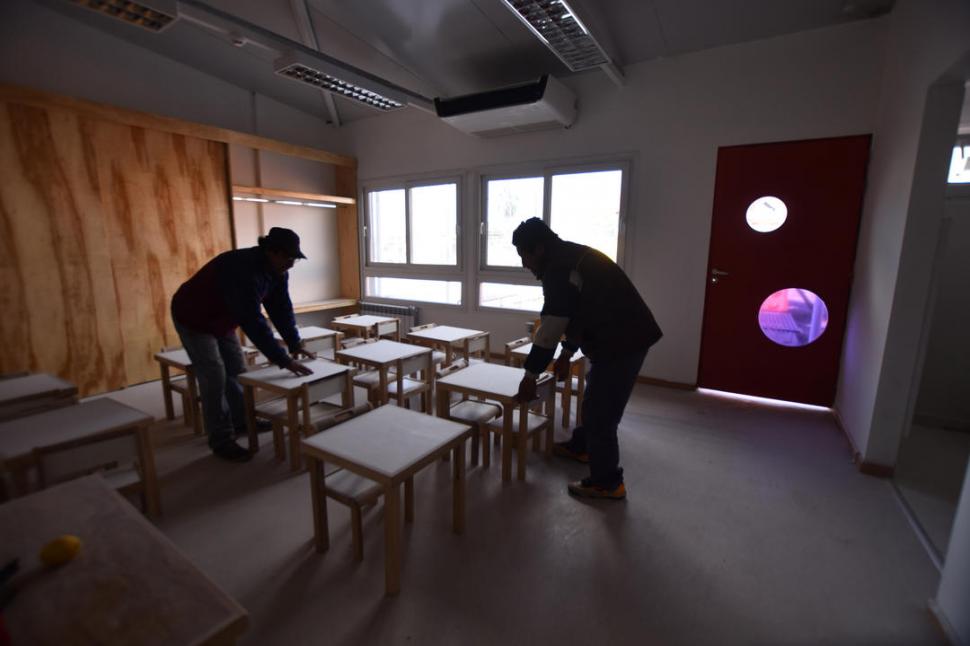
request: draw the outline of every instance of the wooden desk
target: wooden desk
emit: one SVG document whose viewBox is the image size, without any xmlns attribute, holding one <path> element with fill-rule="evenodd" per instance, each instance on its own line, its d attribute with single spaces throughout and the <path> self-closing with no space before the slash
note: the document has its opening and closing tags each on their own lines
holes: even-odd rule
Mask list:
<svg viewBox="0 0 970 646">
<path fill-rule="evenodd" d="M 298 398 L 303 384 L 345 373 L 350 369 L 346 366 L 322 359 L 299 362 L 314 372 L 310 375 L 298 376 L 288 370 L 272 366 L 240 374 L 238 380 L 243 387 L 249 450 L 254 453 L 259 450 L 259 441 L 256 428 L 255 405 L 255 389 L 260 388 L 286 398 L 288 424 L 291 436 L 291 461 L 298 465 L 299 452 L 297 443 L 299 437 Z M 353 393 L 345 394 L 343 403 L 347 407 L 352 406 Z M 351 401 L 346 401 L 349 395 Z"/>
<path fill-rule="evenodd" d="M 376 334 L 376 326 L 381 323 L 385 323 L 400 320 L 394 317 L 387 317 L 371 315 L 356 315 L 331 321 L 331 325 L 338 329 L 352 333 L 356 336 L 360 336 L 366 339 L 375 334 Z"/>
<path fill-rule="evenodd" d="M 398 360 L 408 358 L 425 353 L 431 353 L 431 349 L 426 347 L 386 340 L 382 339 L 372 343 L 362 344 L 335 352 L 336 360 L 344 363 L 353 362 L 376 369 L 379 375 L 377 398 L 372 403 L 378 406 L 388 403 L 388 381 L 387 372 Z M 433 375 L 429 375 L 429 379 L 433 379 Z"/>
<path fill-rule="evenodd" d="M 16 493 L 27 493 L 27 474 L 34 466 L 33 449 L 67 442 L 94 443 L 100 438 L 113 436 L 119 432 L 127 431 L 136 435 L 140 468 L 145 491 L 146 512 L 155 517 L 161 515 L 161 504 L 152 443 L 149 434 L 149 427 L 154 420 L 152 416 L 109 398 L 101 398 L 0 423 L 0 468 L 11 473 Z"/>
<path fill-rule="evenodd" d="M 528 403 L 519 404 L 515 399 L 525 370 L 496 364 L 483 363 L 473 365 L 438 379 L 437 384 L 436 416 L 447 419 L 451 392 L 498 401 L 503 407 L 502 460 L 502 478 L 507 481 L 511 479 L 511 470 L 513 435 L 513 410 L 519 408 L 519 428 L 516 436 L 517 458 L 517 479 L 525 480 L 528 431 Z"/>
<path fill-rule="evenodd" d="M 354 418 L 303 441 L 302 448 L 310 473 L 316 551 L 323 552 L 329 548 L 329 539 L 324 472 L 324 463 L 332 463 L 381 484 L 384 490 L 385 566 L 386 595 L 394 595 L 400 591 L 400 483 L 405 482 L 405 518 L 410 521 L 413 517 L 413 475 L 452 450 L 453 456 L 453 532 L 460 534 L 464 529 L 464 470 L 465 442 L 474 430 L 470 426 L 395 407 L 385 406 Z"/>
<path fill-rule="evenodd" d="M 437 348 L 445 352 L 445 364 L 450 364 L 455 350 L 454 345 L 470 338 L 487 333 L 483 331 L 449 326 L 439 325 L 428 329 L 412 332 L 407 335 L 409 339 Z"/>
<path fill-rule="evenodd" d="M 570 428 L 571 403 L 573 392 L 573 386 L 572 377 L 575 376 L 577 381 L 576 393 L 576 426 L 580 425 L 582 421 L 582 408 L 584 399 L 587 365 L 585 358 L 581 350 L 577 350 L 570 358 L 570 378 L 564 381 L 562 393 L 562 426 L 564 430 Z M 533 343 L 529 343 L 512 350 L 512 361 L 515 366 L 521 366 L 525 361 L 532 347 Z M 554 353 L 553 362 L 560 356 L 563 346 L 559 343 Z"/>
<path fill-rule="evenodd" d="M 58 407 L 77 403 L 77 387 L 71 383 L 46 373 L 36 373 L 0 379 L 0 422 Z"/>
<path fill-rule="evenodd" d="M 339 331 L 317 326 L 296 326 L 301 340 L 305 345 L 310 346 L 314 342 L 333 337 L 342 337 L 343 333 Z M 255 365 L 268 363 L 268 360 L 248 339 L 243 348 L 246 353 L 247 364 L 251 366 Z M 273 337 L 285 348 L 285 343 L 282 337 L 277 330 L 273 329 Z M 339 345 L 336 338 L 334 341 L 334 350 Z M 313 347 L 307 348 L 313 353 Z"/>
<path fill-rule="evenodd" d="M 19 557 L 22 573 L 38 562 L 37 554 L 44 544 L 62 534 L 75 534 L 83 542 L 76 558 L 57 569 L 42 572 L 19 591 L 3 614 L 13 644 L 118 644 L 146 646 L 174 644 L 233 644 L 248 627 L 248 613 L 201 572 L 162 534 L 99 477 L 91 476 L 71 481 L 0 505 L 0 563 Z"/>
</svg>

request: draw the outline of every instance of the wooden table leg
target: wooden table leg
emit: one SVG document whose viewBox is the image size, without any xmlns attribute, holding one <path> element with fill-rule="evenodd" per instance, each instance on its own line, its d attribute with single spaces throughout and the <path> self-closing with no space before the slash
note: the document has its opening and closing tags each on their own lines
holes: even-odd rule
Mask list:
<svg viewBox="0 0 970 646">
<path fill-rule="evenodd" d="M 507 481 L 511 480 L 511 467 L 512 455 L 513 433 L 513 409 L 514 403 L 506 402 L 504 406 L 502 441 L 502 480 Z"/>
<path fill-rule="evenodd" d="M 464 530 L 465 520 L 465 439 L 462 439 L 460 443 L 453 449 L 454 456 L 453 463 L 453 531 L 457 534 L 462 534 Z"/>
<path fill-rule="evenodd" d="M 400 536 L 401 532 L 400 521 L 399 483 L 395 482 L 387 485 L 385 489 L 384 527 L 385 533 L 385 591 L 388 596 L 397 595 L 400 590 L 400 577 L 401 559 Z"/>
<path fill-rule="evenodd" d="M 582 422 L 582 412 L 584 400 L 586 376 L 586 360 L 581 358 L 577 371 L 577 401 L 576 426 L 581 426 Z"/>
<path fill-rule="evenodd" d="M 300 446 L 301 437 L 298 412 L 297 407 L 297 395 L 287 395 L 287 410 L 289 431 L 290 447 L 290 459 L 292 471 L 299 471 L 302 465 Z"/>
<path fill-rule="evenodd" d="M 404 514 L 406 523 L 412 523 L 414 519 L 414 482 L 413 476 L 406 479 L 404 483 L 405 510 Z"/>
<path fill-rule="evenodd" d="M 329 538 L 327 504 L 324 476 L 324 466 L 321 460 L 309 455 L 306 458 L 310 476 L 311 496 L 311 503 L 313 514 L 315 550 L 320 553 L 326 552 L 329 548 Z"/>
<path fill-rule="evenodd" d="M 155 519 L 161 516 L 161 506 L 159 486 L 155 465 L 153 448 L 149 431 L 149 426 L 145 425 L 135 429 L 139 454 L 139 460 L 143 485 L 145 493 L 144 497 L 146 506 L 146 513 Z"/>
<path fill-rule="evenodd" d="M 378 368 L 379 374 L 379 399 L 380 405 L 386 405 L 389 400 L 387 377 L 388 370 L 386 365 L 382 365 Z"/>
<path fill-rule="evenodd" d="M 255 402 L 254 387 L 250 385 L 244 385 L 244 403 L 249 449 L 250 453 L 256 453 L 259 449 L 259 441 L 257 431 L 255 413 Z"/>
<path fill-rule="evenodd" d="M 160 363 L 161 378 L 166 419 L 170 420 L 174 419 L 174 410 L 171 386 L 170 370 L 168 364 Z"/>
<path fill-rule="evenodd" d="M 519 408 L 520 415 L 519 428 L 516 436 L 517 450 L 517 476 L 518 480 L 525 480 L 528 437 L 529 403 L 522 403 Z"/>
<path fill-rule="evenodd" d="M 564 384 L 562 396 L 562 427 L 565 431 L 570 428 L 571 407 L 572 395 L 572 367 L 570 364 Z"/>
</svg>

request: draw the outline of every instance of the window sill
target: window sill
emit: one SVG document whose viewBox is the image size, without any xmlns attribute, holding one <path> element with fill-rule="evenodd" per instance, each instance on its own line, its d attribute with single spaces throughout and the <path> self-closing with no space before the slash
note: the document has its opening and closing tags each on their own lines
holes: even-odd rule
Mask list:
<svg viewBox="0 0 970 646">
<path fill-rule="evenodd" d="M 358 302 L 356 298 L 338 298 L 305 303 L 294 304 L 293 310 L 296 314 L 329 310 L 342 309 L 356 306 Z"/>
</svg>

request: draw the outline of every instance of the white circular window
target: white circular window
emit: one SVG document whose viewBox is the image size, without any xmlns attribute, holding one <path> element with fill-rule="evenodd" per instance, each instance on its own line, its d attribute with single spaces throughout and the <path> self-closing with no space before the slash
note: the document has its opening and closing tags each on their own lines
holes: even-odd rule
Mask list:
<svg viewBox="0 0 970 646">
<path fill-rule="evenodd" d="M 768 232 L 775 231 L 783 225 L 787 218 L 788 211 L 786 205 L 781 199 L 771 196 L 764 196 L 757 199 L 750 204 L 746 212 L 746 221 L 751 228 L 759 232 Z"/>
<path fill-rule="evenodd" d="M 824 301 L 816 294 L 806 289 L 788 288 L 774 293 L 764 300 L 759 310 L 758 317 L 759 326 L 767 338 L 780 345 L 792 347 L 805 346 L 815 341 L 825 331 L 828 321 L 828 311 Z"/>
</svg>

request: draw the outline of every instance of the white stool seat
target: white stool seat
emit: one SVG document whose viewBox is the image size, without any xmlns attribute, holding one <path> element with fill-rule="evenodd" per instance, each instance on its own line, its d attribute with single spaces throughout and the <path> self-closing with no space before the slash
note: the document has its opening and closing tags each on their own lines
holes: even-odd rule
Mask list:
<svg viewBox="0 0 970 646">
<path fill-rule="evenodd" d="M 545 416 L 530 412 L 528 415 L 527 430 L 530 434 L 540 428 L 544 424 L 550 420 Z M 513 412 L 513 432 L 517 433 L 519 429 L 520 412 L 517 407 Z M 498 423 L 494 422 L 488 426 L 497 432 L 502 432 L 502 424 L 499 419 Z"/>
<path fill-rule="evenodd" d="M 444 363 L 446 356 L 445 352 L 437 351 L 432 351 L 432 363 L 435 365 Z"/>
<path fill-rule="evenodd" d="M 465 400 L 457 403 L 451 407 L 449 414 L 451 418 L 471 423 L 482 423 L 487 422 L 501 415 L 502 411 L 501 407 L 497 404 L 473 400 Z"/>
<path fill-rule="evenodd" d="M 374 500 L 381 495 L 382 491 L 381 487 L 377 482 L 358 475 L 345 469 L 341 469 L 325 477 L 325 485 L 328 491 L 346 499 L 353 500 L 359 504 L 366 504 Z"/>
<path fill-rule="evenodd" d="M 403 393 L 406 395 L 410 393 L 415 392 L 427 386 L 425 382 L 414 380 L 406 377 L 402 379 Z M 398 382 L 395 380 L 388 383 L 388 393 L 392 395 L 398 395 Z"/>
<path fill-rule="evenodd" d="M 353 384 L 368 388 L 378 387 L 379 383 L 379 373 L 375 370 L 374 370 L 359 373 L 353 377 Z"/>
</svg>

